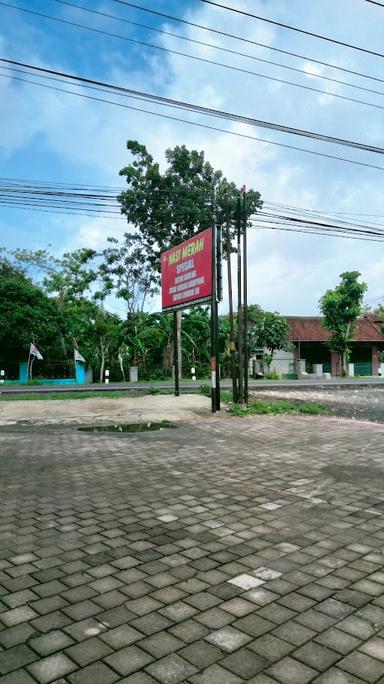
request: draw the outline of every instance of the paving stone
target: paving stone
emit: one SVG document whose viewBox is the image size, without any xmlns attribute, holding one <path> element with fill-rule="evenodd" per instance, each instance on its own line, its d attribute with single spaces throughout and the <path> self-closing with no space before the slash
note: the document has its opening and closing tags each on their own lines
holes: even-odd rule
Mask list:
<svg viewBox="0 0 384 684">
<path fill-rule="evenodd" d="M 206 636 L 210 631 L 208 627 L 191 619 L 177 624 L 169 629 L 169 632 L 173 634 L 173 635 L 187 643 L 191 643 L 197 640 L 199 640 Z"/>
<path fill-rule="evenodd" d="M 19 669 L 0 678 L 1 684 L 36 684 L 36 680 L 35 680 L 29 675 L 27 671 L 23 669 Z"/>
<path fill-rule="evenodd" d="M 143 668 L 154 660 L 149 654 L 135 646 L 128 646 L 105 658 L 105 663 L 115 670 L 121 675 L 127 675 Z"/>
<path fill-rule="evenodd" d="M 30 640 L 29 645 L 41 656 L 47 656 L 53 653 L 71 646 L 74 642 L 67 634 L 59 630 L 54 630 L 54 631 Z"/>
<path fill-rule="evenodd" d="M 188 662 L 176 654 L 172 654 L 167 656 L 146 668 L 147 671 L 163 684 L 177 684 L 183 682 L 197 672 L 196 668 Z"/>
<path fill-rule="evenodd" d="M 332 650 L 314 642 L 307 642 L 306 644 L 295 651 L 294 654 L 294 658 L 319 671 L 323 671 L 329 668 L 339 660 L 340 660 L 341 655 Z"/>
<path fill-rule="evenodd" d="M 10 627 L 21 623 L 26 622 L 38 616 L 38 613 L 28 606 L 19 606 L 19 607 L 6 611 L 0 613 L 0 620 L 5 626 Z"/>
<path fill-rule="evenodd" d="M 356 649 L 360 645 L 361 641 L 355 637 L 332 626 L 330 629 L 317 636 L 315 640 L 316 642 L 328 647 L 344 655 Z"/>
<path fill-rule="evenodd" d="M 89 618 L 89 619 L 74 623 L 64 628 L 64 631 L 72 637 L 76 641 L 82 641 L 91 637 L 96 636 L 105 631 L 106 627 L 102 623 L 97 621 L 93 618 Z"/>
<path fill-rule="evenodd" d="M 141 632 L 145 635 L 150 635 L 165 629 L 172 626 L 173 622 L 169 619 L 162 615 L 156 612 L 150 614 L 136 619 L 131 621 L 130 625 Z"/>
<path fill-rule="evenodd" d="M 240 619 L 233 623 L 234 628 L 244 631 L 247 634 L 253 637 L 257 637 L 271 630 L 276 627 L 275 623 L 263 618 L 256 614 L 252 614 Z"/>
<path fill-rule="evenodd" d="M 52 655 L 28 666 L 28 670 L 36 679 L 41 684 L 47 684 L 52 682 L 60 677 L 65 676 L 77 669 L 77 666 L 64 654 L 55 654 L 57 655 Z"/>
<path fill-rule="evenodd" d="M 143 638 L 143 634 L 130 625 L 125 624 L 100 634 L 100 638 L 116 651 L 126 646 L 128 646 Z"/>
<path fill-rule="evenodd" d="M 37 633 L 33 627 L 27 623 L 23 623 L 16 626 L 1 630 L 0 631 L 0 645 L 4 648 L 10 648 L 18 644 L 27 642 L 29 638 L 37 634 Z"/>
<path fill-rule="evenodd" d="M 165 617 L 174 622 L 180 622 L 185 620 L 193 616 L 197 615 L 198 610 L 194 608 L 183 601 L 179 601 L 174 603 L 159 610 L 160 614 Z"/>
<path fill-rule="evenodd" d="M 354 615 L 348 617 L 337 624 L 337 628 L 350 634 L 362 640 L 366 640 L 375 635 L 375 629 L 373 625 L 366 621 Z"/>
<path fill-rule="evenodd" d="M 384 662 L 381 662 L 363 653 L 355 652 L 346 656 L 338 663 L 338 667 L 368 682 L 376 682 L 380 676 L 383 676 L 384 672 Z"/>
<path fill-rule="evenodd" d="M 321 632 L 333 625 L 335 623 L 336 619 L 329 616 L 321 613 L 313 609 L 307 611 L 296 616 L 295 620 L 305 626 L 309 628 L 318 632 Z"/>
<path fill-rule="evenodd" d="M 183 642 L 167 632 L 162 631 L 140 641 L 139 646 L 155 658 L 159 659 L 183 647 Z"/>
<path fill-rule="evenodd" d="M 229 583 L 234 585 L 240 588 L 245 590 L 249 590 L 260 585 L 264 584 L 263 580 L 244 573 L 245 574 L 238 575 L 228 580 Z"/>
<path fill-rule="evenodd" d="M 4 675 L 27 665 L 38 659 L 38 655 L 25 644 L 21 644 L 0 652 L 0 675 Z"/>
<path fill-rule="evenodd" d="M 267 670 L 267 674 L 269 674 L 278 681 L 284 684 L 306 684 L 314 679 L 317 674 L 315 670 L 307 666 L 288 656 L 277 663 L 273 665 Z"/>
<path fill-rule="evenodd" d="M 103 662 L 98 662 L 88 666 L 70 675 L 68 679 L 71 684 L 112 684 L 118 680 L 121 681 L 118 675 L 109 668 Z"/>
<path fill-rule="evenodd" d="M 155 680 L 148 674 L 144 672 L 138 672 L 119 680 L 119 684 L 156 684 L 156 680 Z"/>
<path fill-rule="evenodd" d="M 66 655 L 68 656 L 81 667 L 84 667 L 97 660 L 101 660 L 112 652 L 112 649 L 104 642 L 96 637 L 93 637 L 82 642 L 69 647 L 65 651 Z"/>
<path fill-rule="evenodd" d="M 248 644 L 247 647 L 256 653 L 272 662 L 278 661 L 294 649 L 294 646 L 286 641 L 275 636 L 269 633 Z"/>
<path fill-rule="evenodd" d="M 0 677 L 7 684 L 40 683 L 35 666 L 58 684 L 108 680 L 134 684 L 152 684 L 168 677 L 206 684 L 245 681 L 243 676 L 223 665 L 224 659 L 245 668 L 245 663 L 268 661 L 258 673 L 247 672 L 246 681 L 258 684 L 286 681 L 297 684 L 311 676 L 313 681 L 340 683 L 384 679 L 382 648 L 384 637 L 384 526 L 382 493 L 378 479 L 354 480 L 354 467 L 380 467 L 383 425 L 368 426 L 349 422 L 286 416 L 271 424 L 271 417 L 259 416 L 246 421 L 224 415 L 212 421 L 181 425 L 177 431 L 132 436 L 128 439 L 97 437 L 58 427 L 41 429 L 24 430 L 0 431 L 0 663 L 12 662 L 12 649 L 21 646 L 40 658 Z M 323 502 L 312 495 L 327 476 L 327 488 Z M 18 488 L 27 461 L 28 465 L 28 490 Z M 49 661 L 65 668 L 47 674 Z M 120 661 L 121 673 L 108 661 L 111 657 Z M 148 669 L 160 664 L 164 668 L 156 675 Z M 188 441 L 188 452 L 179 448 Z M 187 674 L 183 667 L 196 668 Z"/>
<path fill-rule="evenodd" d="M 363 680 L 352 675 L 335 667 L 336 668 L 331 668 L 328 672 L 323 674 L 314 680 L 314 684 L 367 684 Z"/>
<path fill-rule="evenodd" d="M 220 608 L 228 612 L 234 616 L 238 617 L 242 617 L 250 613 L 255 611 L 255 606 L 253 603 L 246 600 L 240 597 L 237 597 L 225 602 L 221 603 Z"/>
<path fill-rule="evenodd" d="M 246 648 L 242 648 L 223 659 L 220 664 L 227 669 L 247 681 L 252 677 L 263 670 L 269 665 L 269 661 Z"/>
<path fill-rule="evenodd" d="M 205 637 L 205 640 L 217 646 L 224 651 L 231 652 L 236 650 L 251 640 L 250 636 L 230 626 L 226 626 L 219 630 L 212 632 Z"/>
<path fill-rule="evenodd" d="M 224 658 L 221 650 L 212 644 L 205 641 L 197 641 L 192 644 L 178 651 L 178 655 L 186 660 L 199 669 L 205 668 Z"/>
<path fill-rule="evenodd" d="M 200 673 L 191 677 L 190 681 L 194 684 L 241 684 L 244 680 L 218 665 L 212 665 Z"/>
<path fill-rule="evenodd" d="M 296 616 L 298 614 L 294 611 L 285 607 L 279 603 L 273 602 L 262 608 L 258 610 L 257 615 L 265 618 L 276 623 L 276 624 L 280 624 Z"/>
<path fill-rule="evenodd" d="M 212 629 L 218 629 L 226 625 L 231 623 L 235 618 L 233 615 L 219 608 L 215 607 L 202 613 L 195 615 L 195 619 L 208 627 Z"/>
<path fill-rule="evenodd" d="M 361 645 L 359 650 L 368 655 L 381 661 L 384 661 L 384 639 L 378 637 L 374 637 Z"/>
<path fill-rule="evenodd" d="M 273 632 L 273 634 L 297 646 L 301 645 L 316 636 L 316 632 L 298 623 L 294 621 L 289 621 L 275 629 Z"/>
</svg>

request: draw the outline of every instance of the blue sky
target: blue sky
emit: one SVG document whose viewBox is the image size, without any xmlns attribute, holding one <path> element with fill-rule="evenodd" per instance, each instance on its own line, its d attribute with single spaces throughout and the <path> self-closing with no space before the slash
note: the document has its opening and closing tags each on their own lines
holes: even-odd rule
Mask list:
<svg viewBox="0 0 384 684">
<path fill-rule="evenodd" d="M 171 122 L 0 78 L 0 177 L 7 177 L 121 186 L 118 170 L 130 161 L 125 144 L 130 137 L 145 143 L 156 158 L 162 161 L 164 149 L 179 144 L 205 150 L 207 158 L 231 180 L 259 190 L 265 200 L 315 209 L 379 214 L 384 225 L 383 172 L 359 167 Z M 254 117 L 376 145 L 383 146 L 383 111 L 216 67 L 75 28 L 0 6 L 0 56 L 100 79 Z M 328 287 L 334 287 L 342 270 L 360 270 L 369 286 L 367 301 L 376 305 L 384 296 L 384 256 L 381 244 L 253 230 L 250 236 L 250 300 L 264 307 L 288 314 L 316 314 L 318 299 Z M 382 52 L 384 11 L 362 0 L 229 0 L 227 4 Z M 145 6 L 237 34 L 259 42 L 300 53 L 381 78 L 384 60 L 265 24 L 206 5 L 199 0 L 141 0 Z M 15 210 L 0 208 L 0 244 L 9 247 L 50 248 L 57 253 L 83 246 L 102 247 L 108 235 L 122 235 L 127 224 L 123 221 Z M 207 47 L 188 45 L 183 41 L 101 17 L 96 17 L 50 0 L 14 0 L 15 5 L 193 54 L 384 106 L 384 97 L 333 84 L 237 56 L 225 55 Z M 72 0 L 77 4 L 201 40 L 210 42 L 384 92 L 384 85 L 224 38 L 150 15 L 109 0 Z M 379 156 L 226 122 L 224 128 L 264 138 L 384 166 Z M 186 114 L 189 119 L 212 124 L 212 120 Z"/>
</svg>

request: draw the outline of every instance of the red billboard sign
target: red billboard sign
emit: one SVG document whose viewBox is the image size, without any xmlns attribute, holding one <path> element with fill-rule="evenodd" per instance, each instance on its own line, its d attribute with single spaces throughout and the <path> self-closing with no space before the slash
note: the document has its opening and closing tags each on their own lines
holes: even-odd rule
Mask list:
<svg viewBox="0 0 384 684">
<path fill-rule="evenodd" d="M 169 311 L 188 307 L 210 301 L 212 294 L 212 229 L 208 229 L 175 247 L 161 254 L 162 293 L 162 311 Z"/>
</svg>

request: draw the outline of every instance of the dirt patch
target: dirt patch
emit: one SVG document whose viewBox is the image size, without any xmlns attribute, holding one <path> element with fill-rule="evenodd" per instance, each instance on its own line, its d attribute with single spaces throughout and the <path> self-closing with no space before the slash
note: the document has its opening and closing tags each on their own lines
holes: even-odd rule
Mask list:
<svg viewBox="0 0 384 684">
<path fill-rule="evenodd" d="M 82 425 L 163 421 L 171 421 L 192 420 L 199 416 L 210 416 L 211 400 L 204 396 L 187 394 L 179 397 L 167 395 L 150 395 L 117 399 L 97 398 L 84 399 L 80 402 L 76 400 L 59 400 L 51 401 L 37 400 L 32 402 L 28 401 L 6 402 L 0 403 L 0 425 L 4 426 L 17 424 L 42 425 Z"/>
</svg>

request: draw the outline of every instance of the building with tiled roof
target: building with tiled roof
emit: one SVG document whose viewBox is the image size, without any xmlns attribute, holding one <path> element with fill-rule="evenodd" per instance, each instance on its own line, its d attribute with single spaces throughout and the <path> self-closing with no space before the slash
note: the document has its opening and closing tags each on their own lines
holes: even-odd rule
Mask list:
<svg viewBox="0 0 384 684">
<path fill-rule="evenodd" d="M 293 359 L 294 364 L 297 368 L 300 363 L 301 370 L 308 373 L 317 372 L 322 366 L 322 372 L 340 376 L 340 361 L 339 354 L 331 351 L 326 343 L 332 334 L 323 328 L 321 317 L 286 316 L 289 327 L 288 337 L 294 346 Z M 379 352 L 384 349 L 384 321 L 377 317 L 367 315 L 357 321 L 355 332 L 350 345 L 351 352 L 350 361 L 353 365 L 354 375 L 379 375 Z"/>
</svg>

